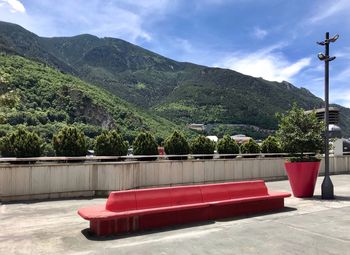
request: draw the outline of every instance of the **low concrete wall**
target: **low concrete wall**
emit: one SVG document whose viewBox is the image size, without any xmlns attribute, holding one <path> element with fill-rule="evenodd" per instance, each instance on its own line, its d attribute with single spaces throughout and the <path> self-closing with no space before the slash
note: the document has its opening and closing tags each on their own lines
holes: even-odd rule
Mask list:
<svg viewBox="0 0 350 255">
<path fill-rule="evenodd" d="M 163 186 L 186 184 L 219 182 L 258 179 L 271 180 L 279 180 L 287 178 L 284 168 L 284 158 L 257 158 L 251 159 L 239 158 L 237 159 L 197 160 L 177 161 L 164 160 L 149 162 L 124 162 L 102 163 L 77 163 L 63 164 L 51 163 L 27 165 L 15 165 L 7 164 L 0 165 L 0 197 L 1 201 L 54 198 L 107 195 L 109 191 L 144 187 Z M 350 156 L 339 156 L 330 159 L 330 169 L 332 174 L 350 174 Z M 320 175 L 324 174 L 324 165 L 322 161 Z"/>
</svg>

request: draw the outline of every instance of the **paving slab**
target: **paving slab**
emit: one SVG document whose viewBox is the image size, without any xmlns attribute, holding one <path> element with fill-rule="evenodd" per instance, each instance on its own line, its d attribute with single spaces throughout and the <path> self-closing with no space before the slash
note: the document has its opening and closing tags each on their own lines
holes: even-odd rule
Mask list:
<svg viewBox="0 0 350 255">
<path fill-rule="evenodd" d="M 287 198 L 285 202 L 286 208 L 281 212 L 269 214 L 261 214 L 250 217 L 233 218 L 143 232 L 136 234 L 98 238 L 88 235 L 88 223 L 77 215 L 78 208 L 95 204 L 104 204 L 106 200 L 100 198 L 16 203 L 4 204 L 0 205 L 0 254 L 179 254 L 183 255 L 190 254 L 314 254 L 350 254 L 350 175 L 336 175 L 331 177 L 335 188 L 336 200 L 321 200 L 320 195 L 320 187 L 323 177 L 319 177 L 314 198 L 309 199 Z M 290 191 L 288 181 L 267 182 L 269 190 Z"/>
</svg>

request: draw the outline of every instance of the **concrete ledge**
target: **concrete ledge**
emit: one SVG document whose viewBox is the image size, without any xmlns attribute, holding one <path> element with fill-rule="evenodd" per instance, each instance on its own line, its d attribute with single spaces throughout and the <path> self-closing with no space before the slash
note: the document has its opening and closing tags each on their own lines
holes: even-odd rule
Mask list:
<svg viewBox="0 0 350 255">
<path fill-rule="evenodd" d="M 7 201 L 60 198 L 66 197 L 75 198 L 73 197 L 100 195 L 106 196 L 111 191 L 125 190 L 129 189 L 151 187 L 194 184 L 259 179 L 270 181 L 287 179 L 284 167 L 284 158 L 238 158 L 234 159 L 194 160 L 175 161 L 175 160 L 110 162 L 61 163 L 45 163 L 25 165 L 0 164 L 0 201 Z M 350 155 L 330 158 L 330 166 L 331 174 L 350 174 Z M 324 162 L 321 163 L 320 175 L 324 175 Z"/>
<path fill-rule="evenodd" d="M 1 197 L 1 202 L 21 201 L 40 200 L 58 199 L 67 198 L 79 198 L 94 197 L 96 192 L 92 191 L 78 191 L 76 192 L 71 192 L 53 193 L 41 194 L 27 195 L 9 196 L 5 196 Z"/>
</svg>

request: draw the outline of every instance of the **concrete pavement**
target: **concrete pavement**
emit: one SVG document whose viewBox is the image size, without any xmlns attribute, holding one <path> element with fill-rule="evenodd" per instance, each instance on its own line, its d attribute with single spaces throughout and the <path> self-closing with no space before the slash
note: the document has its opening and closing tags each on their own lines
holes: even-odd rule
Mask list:
<svg viewBox="0 0 350 255">
<path fill-rule="evenodd" d="M 228 219 L 145 232 L 136 234 L 105 238 L 95 238 L 87 235 L 88 222 L 79 217 L 76 212 L 78 208 L 95 204 L 105 203 L 105 199 L 83 199 L 6 204 L 0 205 L 0 254 L 182 254 L 326 254 L 350 254 L 350 175 L 337 175 L 332 177 L 335 188 L 337 199 L 329 201 L 320 200 L 320 187 L 323 177 L 319 177 L 314 198 L 310 199 L 287 198 L 285 202 L 287 208 L 281 212 L 270 214 L 257 215 L 253 217 Z M 288 181 L 267 182 L 270 190 L 290 191 Z"/>
</svg>

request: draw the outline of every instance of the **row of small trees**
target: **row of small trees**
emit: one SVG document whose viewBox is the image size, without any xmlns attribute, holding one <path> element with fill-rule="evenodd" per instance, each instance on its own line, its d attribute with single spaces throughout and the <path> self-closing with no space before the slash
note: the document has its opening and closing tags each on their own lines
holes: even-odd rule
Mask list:
<svg viewBox="0 0 350 255">
<path fill-rule="evenodd" d="M 164 147 L 165 151 L 168 155 L 207 154 L 213 154 L 216 147 L 219 154 L 243 154 L 270 153 L 288 152 L 292 155 L 298 155 L 299 159 L 294 160 L 309 160 L 304 158 L 304 152 L 318 152 L 322 151 L 323 140 L 322 135 L 324 130 L 323 123 L 318 120 L 315 112 L 307 113 L 302 109 L 294 105 L 292 109 L 287 113 L 279 116 L 280 122 L 276 137 L 271 136 L 264 140 L 260 147 L 253 139 L 240 146 L 233 140 L 229 136 L 225 136 L 216 144 L 204 136 L 198 136 L 190 142 L 179 132 L 175 131 L 164 141 Z M 41 156 L 44 149 L 48 147 L 36 133 L 28 131 L 25 127 L 21 127 L 10 133 L 0 139 L 0 149 L 2 157 L 36 157 Z M 87 151 L 87 140 L 83 132 L 75 126 L 67 126 L 62 129 L 53 137 L 51 147 L 55 155 L 60 156 L 85 156 Z M 127 154 L 129 145 L 116 130 L 105 131 L 95 138 L 95 154 L 101 156 L 122 156 Z M 134 155 L 158 155 L 158 147 L 154 138 L 151 134 L 142 132 L 136 138 L 133 143 L 133 151 Z M 176 159 L 181 159 L 186 156 L 180 156 Z"/>
<path fill-rule="evenodd" d="M 281 151 L 277 142 L 273 137 L 269 137 L 263 142 L 261 148 L 253 139 L 240 146 L 228 136 L 224 136 L 217 144 L 213 142 L 205 136 L 198 136 L 189 142 L 182 133 L 175 131 L 165 139 L 164 144 L 165 152 L 169 155 L 206 154 L 213 154 L 215 149 L 221 154 L 257 153 L 261 152 L 268 153 L 276 153 Z M 28 131 L 25 127 L 21 127 L 16 130 L 8 134 L 0 140 L 0 148 L 2 157 L 36 157 L 41 156 L 45 146 L 44 142 L 36 133 Z M 83 132 L 79 129 L 73 126 L 66 126 L 55 135 L 52 140 L 52 147 L 56 156 L 85 156 L 87 152 L 87 140 Z M 96 156 L 122 156 L 127 155 L 129 145 L 115 129 L 111 131 L 105 131 L 96 138 L 94 147 Z M 158 146 L 155 139 L 150 133 L 143 132 L 138 135 L 133 143 L 133 155 L 158 155 Z M 184 159 L 183 155 L 173 159 Z"/>
<path fill-rule="evenodd" d="M 16 130 L 8 134 L 0 139 L 0 149 L 2 157 L 16 157 L 20 158 L 31 157 L 37 157 L 41 156 L 46 146 L 42 138 L 35 133 L 28 130 L 24 127 L 20 127 Z M 53 137 L 51 145 L 56 156 L 69 156 L 67 157 L 84 156 L 87 154 L 88 146 L 86 137 L 82 131 L 76 127 L 72 126 L 67 126 L 63 128 Z M 121 156 L 127 154 L 128 148 L 128 142 L 123 140 L 122 136 L 114 130 L 104 132 L 96 138 L 95 147 L 97 155 Z"/>
<path fill-rule="evenodd" d="M 276 138 L 271 136 L 264 140 L 261 146 L 251 139 L 246 143 L 240 145 L 234 140 L 230 136 L 226 135 L 216 143 L 212 141 L 208 138 L 204 136 L 199 136 L 195 138 L 189 143 L 181 133 L 176 131 L 165 140 L 164 148 L 166 153 L 172 155 L 185 155 L 190 153 L 195 154 L 213 154 L 216 147 L 219 154 L 238 154 L 240 153 L 245 154 L 270 153 L 278 153 L 283 152 Z"/>
</svg>

